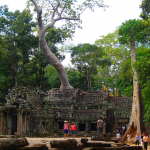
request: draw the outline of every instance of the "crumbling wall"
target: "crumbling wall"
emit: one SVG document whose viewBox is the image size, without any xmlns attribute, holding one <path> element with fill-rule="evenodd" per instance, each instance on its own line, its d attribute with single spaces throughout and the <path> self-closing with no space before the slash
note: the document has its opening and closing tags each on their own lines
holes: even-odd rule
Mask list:
<svg viewBox="0 0 150 150">
<path fill-rule="evenodd" d="M 68 119 L 70 122 L 75 121 L 78 126 L 80 131 L 85 131 L 83 132 L 89 133 L 92 131 L 96 130 L 96 122 L 101 116 L 107 124 L 110 119 L 114 119 L 114 123 L 113 120 L 109 126 L 111 126 L 112 130 L 118 127 L 116 126 L 123 122 L 127 124 L 129 116 L 131 107 L 131 101 L 129 98 L 119 97 L 111 97 L 106 93 L 102 91 L 91 92 L 87 92 L 77 89 L 66 90 L 62 91 L 58 89 L 54 89 L 44 92 L 42 90 L 29 88 L 25 87 L 16 87 L 10 90 L 6 98 L 7 102 L 3 108 L 5 108 L 5 111 L 1 109 L 0 118 L 0 132 L 5 133 L 12 133 L 12 131 L 8 132 L 8 130 L 4 129 L 4 125 L 8 126 L 7 122 L 9 119 L 4 120 L 4 111 L 6 116 L 10 117 L 11 111 L 16 112 L 16 120 L 17 120 L 16 124 L 17 128 L 15 133 L 13 130 L 14 135 L 15 134 L 27 136 L 48 136 L 53 135 L 57 133 L 62 135 L 63 121 Z"/>
</svg>

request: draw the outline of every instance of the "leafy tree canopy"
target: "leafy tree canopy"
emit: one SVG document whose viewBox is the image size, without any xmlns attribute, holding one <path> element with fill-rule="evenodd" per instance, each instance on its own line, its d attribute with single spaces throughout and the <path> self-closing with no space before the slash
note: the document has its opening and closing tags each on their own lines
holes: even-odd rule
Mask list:
<svg viewBox="0 0 150 150">
<path fill-rule="evenodd" d="M 143 0 L 141 6 L 140 6 L 142 9 L 141 17 L 144 19 L 148 19 L 150 16 L 150 1 L 148 0 Z"/>
<path fill-rule="evenodd" d="M 141 20 L 137 20 L 133 19 L 134 20 L 129 20 L 125 22 L 120 26 L 119 31 L 119 40 L 124 44 L 128 44 L 133 41 L 138 42 L 145 43 L 143 42 L 149 41 L 150 35 L 149 28 L 150 30 L 149 22 Z"/>
</svg>

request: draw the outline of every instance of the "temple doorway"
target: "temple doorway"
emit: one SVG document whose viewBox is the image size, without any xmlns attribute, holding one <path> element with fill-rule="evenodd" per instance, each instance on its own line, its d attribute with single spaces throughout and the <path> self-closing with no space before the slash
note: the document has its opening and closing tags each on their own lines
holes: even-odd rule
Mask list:
<svg viewBox="0 0 150 150">
<path fill-rule="evenodd" d="M 84 123 L 79 123 L 78 126 L 79 131 L 85 131 L 86 129 L 86 124 Z"/>
<path fill-rule="evenodd" d="M 17 130 L 17 116 L 16 112 L 12 112 L 11 115 L 11 123 L 10 121 L 11 125 L 10 124 L 11 129 L 10 130 L 12 131 L 10 131 L 12 135 L 16 134 Z"/>
<path fill-rule="evenodd" d="M 111 109 L 110 109 L 106 111 L 106 133 L 112 133 L 113 131 L 114 126 L 115 122 L 115 120 L 114 111 Z"/>
</svg>

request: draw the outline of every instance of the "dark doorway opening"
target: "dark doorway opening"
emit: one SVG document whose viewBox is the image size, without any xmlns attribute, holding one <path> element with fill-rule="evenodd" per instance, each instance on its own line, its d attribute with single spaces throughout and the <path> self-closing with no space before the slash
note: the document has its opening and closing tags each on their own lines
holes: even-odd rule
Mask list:
<svg viewBox="0 0 150 150">
<path fill-rule="evenodd" d="M 79 130 L 80 131 L 85 131 L 86 126 L 85 123 L 79 123 L 79 128 L 78 126 Z"/>
<path fill-rule="evenodd" d="M 91 123 L 90 126 L 90 131 L 96 131 L 96 123 Z"/>
<path fill-rule="evenodd" d="M 108 109 L 110 110 L 107 110 L 106 115 L 107 115 L 106 120 L 106 133 L 112 133 L 113 131 L 114 126 L 115 122 L 115 120 L 114 111 L 112 109 Z"/>
<path fill-rule="evenodd" d="M 12 135 L 16 134 L 17 130 L 17 115 L 14 111 L 11 115 L 11 133 Z"/>
<path fill-rule="evenodd" d="M 63 129 L 64 125 L 64 121 L 60 120 L 62 121 L 58 121 L 58 127 L 59 129 Z"/>
</svg>

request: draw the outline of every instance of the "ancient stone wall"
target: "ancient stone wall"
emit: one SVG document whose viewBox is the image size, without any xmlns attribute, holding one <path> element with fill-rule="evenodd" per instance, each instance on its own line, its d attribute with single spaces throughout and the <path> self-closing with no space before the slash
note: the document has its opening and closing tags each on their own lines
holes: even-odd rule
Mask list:
<svg viewBox="0 0 150 150">
<path fill-rule="evenodd" d="M 64 120 L 72 121 L 76 122 L 80 133 L 84 134 L 86 133 L 95 132 L 96 128 L 96 121 L 101 117 L 103 118 L 106 124 L 106 132 L 112 132 L 117 128 L 128 123 L 129 116 L 131 108 L 131 101 L 129 98 L 121 97 L 113 97 L 102 91 L 91 92 L 87 92 L 76 89 L 61 91 L 58 89 L 53 89 L 49 91 L 45 92 L 38 89 L 34 89 L 23 87 L 18 87 L 11 89 L 6 97 L 7 103 L 0 108 L 0 134 L 16 134 L 26 136 L 48 136 L 56 134 L 62 134 Z"/>
</svg>

